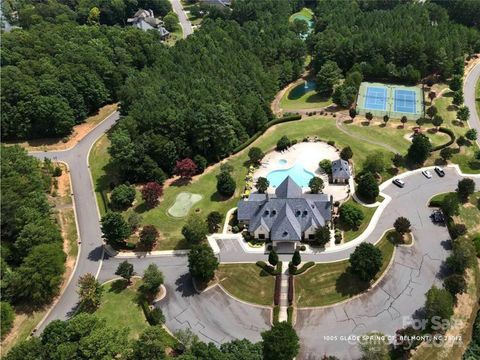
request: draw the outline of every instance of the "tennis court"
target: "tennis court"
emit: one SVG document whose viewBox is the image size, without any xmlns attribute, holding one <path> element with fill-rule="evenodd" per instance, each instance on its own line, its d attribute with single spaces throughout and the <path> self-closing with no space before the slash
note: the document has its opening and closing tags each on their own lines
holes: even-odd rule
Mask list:
<svg viewBox="0 0 480 360">
<path fill-rule="evenodd" d="M 410 90 L 398 89 L 394 89 L 394 111 L 397 112 L 410 113 L 415 114 L 416 95 L 415 91 Z"/>
<path fill-rule="evenodd" d="M 365 108 L 375 110 L 386 110 L 387 102 L 387 88 L 383 87 L 368 87 L 365 100 Z"/>
<path fill-rule="evenodd" d="M 424 108 L 423 93 L 422 89 L 418 87 L 409 87 L 398 85 L 390 85 L 379 83 L 374 83 L 362 82 L 357 98 L 356 107 L 359 114 L 364 115 L 368 112 L 377 117 L 383 117 L 385 114 L 392 118 L 401 118 L 405 116 L 410 120 L 416 120 L 423 115 Z"/>
</svg>

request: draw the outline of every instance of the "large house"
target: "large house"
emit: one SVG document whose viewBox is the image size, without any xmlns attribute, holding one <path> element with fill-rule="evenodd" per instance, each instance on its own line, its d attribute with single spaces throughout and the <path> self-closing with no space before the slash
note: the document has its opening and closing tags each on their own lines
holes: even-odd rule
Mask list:
<svg viewBox="0 0 480 360">
<path fill-rule="evenodd" d="M 344 183 L 342 184 L 348 183 L 351 176 L 350 168 L 348 162 L 342 159 L 338 159 L 333 161 L 332 162 L 332 182 L 335 183 Z"/>
<path fill-rule="evenodd" d="M 127 23 L 140 29 L 144 31 L 151 30 L 157 30 L 160 34 L 161 39 L 163 40 L 167 39 L 170 35 L 169 31 L 163 26 L 163 21 L 159 19 L 154 16 L 153 10 L 148 10 L 140 9 L 135 13 L 133 18 L 128 18 Z"/>
<path fill-rule="evenodd" d="M 279 245 L 287 251 L 294 250 L 302 240 L 313 240 L 316 229 L 330 224 L 332 214 L 332 201 L 327 194 L 315 194 L 303 193 L 301 187 L 288 176 L 276 189 L 274 194 L 264 194 L 254 193 L 246 200 L 241 200 L 238 204 L 237 217 L 240 224 L 247 226 L 248 232 L 257 239 L 264 240 L 271 240 L 273 245 L 278 249 Z"/>
</svg>

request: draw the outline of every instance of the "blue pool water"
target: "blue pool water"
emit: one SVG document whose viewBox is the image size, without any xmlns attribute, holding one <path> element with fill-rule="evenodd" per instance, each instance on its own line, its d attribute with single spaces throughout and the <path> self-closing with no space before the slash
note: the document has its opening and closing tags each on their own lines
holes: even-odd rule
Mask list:
<svg viewBox="0 0 480 360">
<path fill-rule="evenodd" d="M 310 179 L 314 177 L 314 174 L 306 170 L 301 163 L 296 163 L 294 166 L 288 169 L 275 170 L 268 173 L 267 178 L 270 184 L 270 186 L 275 187 L 279 186 L 282 181 L 289 175 L 299 186 L 304 187 L 308 187 L 308 182 L 309 184 Z"/>
<path fill-rule="evenodd" d="M 316 89 L 316 82 L 313 80 L 309 80 L 307 81 L 302 83 L 293 88 L 288 95 L 288 99 L 293 100 L 299 99 L 300 98 L 307 93 L 311 91 Z"/>
</svg>

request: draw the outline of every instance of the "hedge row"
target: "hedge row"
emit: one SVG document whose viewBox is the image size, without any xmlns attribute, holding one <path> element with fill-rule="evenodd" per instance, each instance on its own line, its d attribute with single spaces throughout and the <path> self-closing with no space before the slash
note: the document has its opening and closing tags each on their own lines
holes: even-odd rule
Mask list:
<svg viewBox="0 0 480 360">
<path fill-rule="evenodd" d="M 293 306 L 289 306 L 287 309 L 287 323 L 291 325 L 292 325 L 293 317 Z"/>
<path fill-rule="evenodd" d="M 301 119 L 301 115 L 288 115 L 290 116 L 285 116 L 281 118 L 277 118 L 268 122 L 256 133 L 246 141 L 238 146 L 233 150 L 232 154 L 234 154 L 240 151 L 241 151 L 251 144 L 256 140 L 270 127 L 277 124 L 293 121 Z"/>
<path fill-rule="evenodd" d="M 451 129 L 440 127 L 438 131 L 446 134 L 450 136 L 450 140 L 447 143 L 436 146 L 431 149 L 431 152 L 437 151 L 447 147 L 451 145 L 455 142 L 456 138 L 455 135 Z"/>
<path fill-rule="evenodd" d="M 281 289 L 281 275 L 276 275 L 275 284 L 274 303 L 274 305 L 279 305 L 280 301 Z"/>
<path fill-rule="evenodd" d="M 257 261 L 256 264 L 258 266 L 263 270 L 270 274 L 271 275 L 277 275 L 281 273 L 281 262 L 277 263 L 277 267 L 275 268 L 263 261 Z M 280 263 L 280 267 L 278 266 Z"/>
<path fill-rule="evenodd" d="M 430 207 L 441 207 L 442 203 L 442 201 L 438 200 L 431 200 L 429 204 Z"/>
<path fill-rule="evenodd" d="M 273 308 L 273 321 L 272 321 L 274 325 L 278 324 L 279 320 L 279 316 L 280 308 L 278 305 L 275 305 Z"/>
<path fill-rule="evenodd" d="M 305 263 L 302 267 L 297 269 L 292 267 L 293 268 L 289 270 L 293 270 L 293 272 L 291 271 L 289 272 L 293 275 L 299 275 L 306 271 L 307 270 L 315 265 L 316 264 L 312 261 L 308 261 L 310 262 Z"/>
<path fill-rule="evenodd" d="M 288 282 L 288 300 L 289 306 L 291 306 L 293 302 L 294 294 L 294 277 L 293 275 L 289 275 Z"/>
<path fill-rule="evenodd" d="M 155 308 L 151 310 L 147 301 L 147 300 L 143 299 L 140 301 L 143 312 L 148 323 L 152 326 L 154 326 L 165 322 L 165 318 L 161 309 L 157 308 Z"/>
</svg>

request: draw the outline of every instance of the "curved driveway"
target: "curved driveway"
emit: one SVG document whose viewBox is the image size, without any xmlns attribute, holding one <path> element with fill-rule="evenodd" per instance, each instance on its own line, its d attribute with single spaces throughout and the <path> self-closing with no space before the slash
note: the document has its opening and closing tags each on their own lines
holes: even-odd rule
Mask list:
<svg viewBox="0 0 480 360">
<path fill-rule="evenodd" d="M 172 7 L 175 13 L 178 15 L 180 24 L 182 28 L 183 32 L 183 38 L 185 38 L 192 34 L 193 32 L 192 24 L 191 23 L 188 19 L 186 13 L 183 8 L 180 2 L 180 0 L 170 0 L 172 4 Z"/>
<path fill-rule="evenodd" d="M 480 62 L 475 67 L 473 67 L 467 75 L 464 82 L 464 97 L 465 105 L 467 105 L 470 110 L 470 118 L 468 122 L 471 128 L 475 128 L 480 135 L 480 115 L 476 111 L 476 92 L 475 90 L 477 81 L 480 76 Z M 477 144 L 480 144 L 480 136 L 477 140 Z"/>
</svg>

